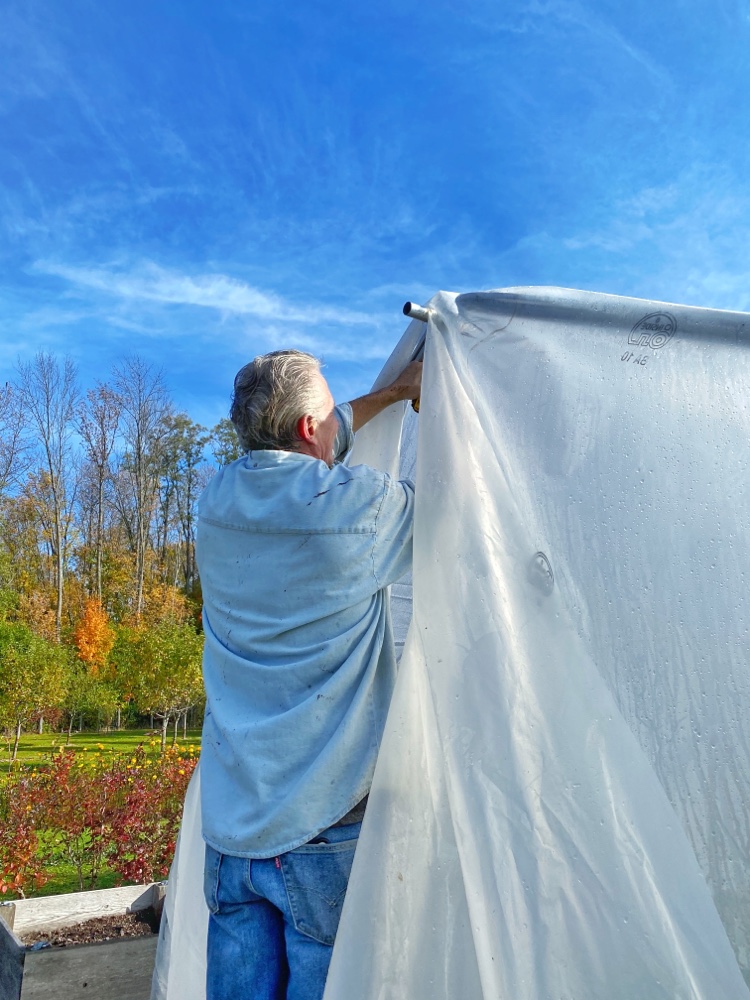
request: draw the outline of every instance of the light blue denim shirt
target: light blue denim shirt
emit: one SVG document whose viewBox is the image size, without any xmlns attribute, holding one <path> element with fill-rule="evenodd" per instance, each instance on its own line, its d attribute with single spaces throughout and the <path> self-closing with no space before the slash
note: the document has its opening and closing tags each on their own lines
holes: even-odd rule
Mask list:
<svg viewBox="0 0 750 1000">
<path fill-rule="evenodd" d="M 399 482 L 369 467 L 329 466 L 313 457 L 285 451 L 255 450 L 219 471 L 200 498 L 197 555 L 203 592 L 205 641 L 203 665 L 207 699 L 201 756 L 203 835 L 208 844 L 224 853 L 255 858 L 272 857 L 301 845 L 341 818 L 368 793 L 395 678 L 396 662 L 384 588 L 406 573 L 411 563 L 414 490 L 410 481 Z M 338 459 L 352 447 L 351 408 L 346 404 L 337 408 L 341 428 L 335 445 Z"/>
</svg>

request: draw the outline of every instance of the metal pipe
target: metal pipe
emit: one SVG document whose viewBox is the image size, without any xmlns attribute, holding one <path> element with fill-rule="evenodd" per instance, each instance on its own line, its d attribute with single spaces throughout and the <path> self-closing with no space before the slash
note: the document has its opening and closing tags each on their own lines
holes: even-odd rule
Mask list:
<svg viewBox="0 0 750 1000">
<path fill-rule="evenodd" d="M 422 361 L 424 357 L 425 344 L 426 340 L 426 335 L 423 334 L 414 351 L 412 356 L 411 361 Z M 415 412 L 419 413 L 420 407 L 420 397 L 412 401 L 412 407 Z"/>
<path fill-rule="evenodd" d="M 415 303 L 408 301 L 403 305 L 403 314 L 413 319 L 419 320 L 425 323 L 429 321 L 430 311 L 429 309 L 418 305 Z"/>
<path fill-rule="evenodd" d="M 429 319 L 430 314 L 428 309 L 417 305 L 411 302 L 406 302 L 403 308 L 404 314 L 409 317 L 427 323 Z M 422 360 L 424 355 L 426 333 L 421 335 L 419 342 L 418 342 L 412 355 L 411 361 Z M 420 397 L 412 401 L 412 407 L 417 414 L 420 410 Z"/>
</svg>

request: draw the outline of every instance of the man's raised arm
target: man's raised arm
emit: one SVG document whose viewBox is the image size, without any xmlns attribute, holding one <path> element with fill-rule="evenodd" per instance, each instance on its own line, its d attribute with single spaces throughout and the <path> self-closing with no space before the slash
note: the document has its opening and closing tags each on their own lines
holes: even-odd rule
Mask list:
<svg viewBox="0 0 750 1000">
<path fill-rule="evenodd" d="M 355 432 L 389 406 L 398 401 L 418 399 L 420 395 L 422 375 L 422 361 L 416 361 L 410 363 L 391 384 L 381 389 L 358 398 L 350 402 L 353 420 L 352 425 Z"/>
</svg>

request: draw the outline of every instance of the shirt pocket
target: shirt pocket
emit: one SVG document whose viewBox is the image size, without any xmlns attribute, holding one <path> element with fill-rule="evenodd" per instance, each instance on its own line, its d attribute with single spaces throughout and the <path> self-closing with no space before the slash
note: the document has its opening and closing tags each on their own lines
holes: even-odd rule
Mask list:
<svg viewBox="0 0 750 1000">
<path fill-rule="evenodd" d="M 290 909 L 295 927 L 302 934 L 326 945 L 333 945 L 337 930 L 356 848 L 357 839 L 334 843 L 307 844 L 280 857 L 280 862 Z"/>
</svg>

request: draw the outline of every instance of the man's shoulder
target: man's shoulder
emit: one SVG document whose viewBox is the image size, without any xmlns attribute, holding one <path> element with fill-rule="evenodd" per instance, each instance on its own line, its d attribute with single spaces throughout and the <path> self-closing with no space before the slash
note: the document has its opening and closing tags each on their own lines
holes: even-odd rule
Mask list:
<svg viewBox="0 0 750 1000">
<path fill-rule="evenodd" d="M 199 515 L 202 519 L 248 530 L 275 531 L 374 530 L 374 522 L 390 481 L 386 474 L 367 466 L 328 465 L 316 460 L 294 456 L 286 459 L 284 455 L 264 456 L 255 462 L 251 453 L 219 471 L 203 493 L 199 507 Z"/>
<path fill-rule="evenodd" d="M 383 473 L 367 466 L 354 466 L 334 465 L 331 469 L 323 463 L 316 463 L 317 468 L 303 480 L 296 483 L 287 496 L 291 504 L 298 513 L 303 523 L 313 530 L 374 530 L 376 517 L 386 490 L 388 477 Z"/>
<path fill-rule="evenodd" d="M 200 500 L 210 501 L 212 497 L 237 491 L 259 497 L 279 492 L 304 494 L 308 488 L 343 486 L 354 486 L 366 490 L 382 491 L 391 480 L 386 473 L 366 465 L 349 466 L 337 463 L 330 467 L 323 462 L 310 457 L 288 452 L 259 453 L 251 452 L 218 470 L 205 489 Z"/>
</svg>

